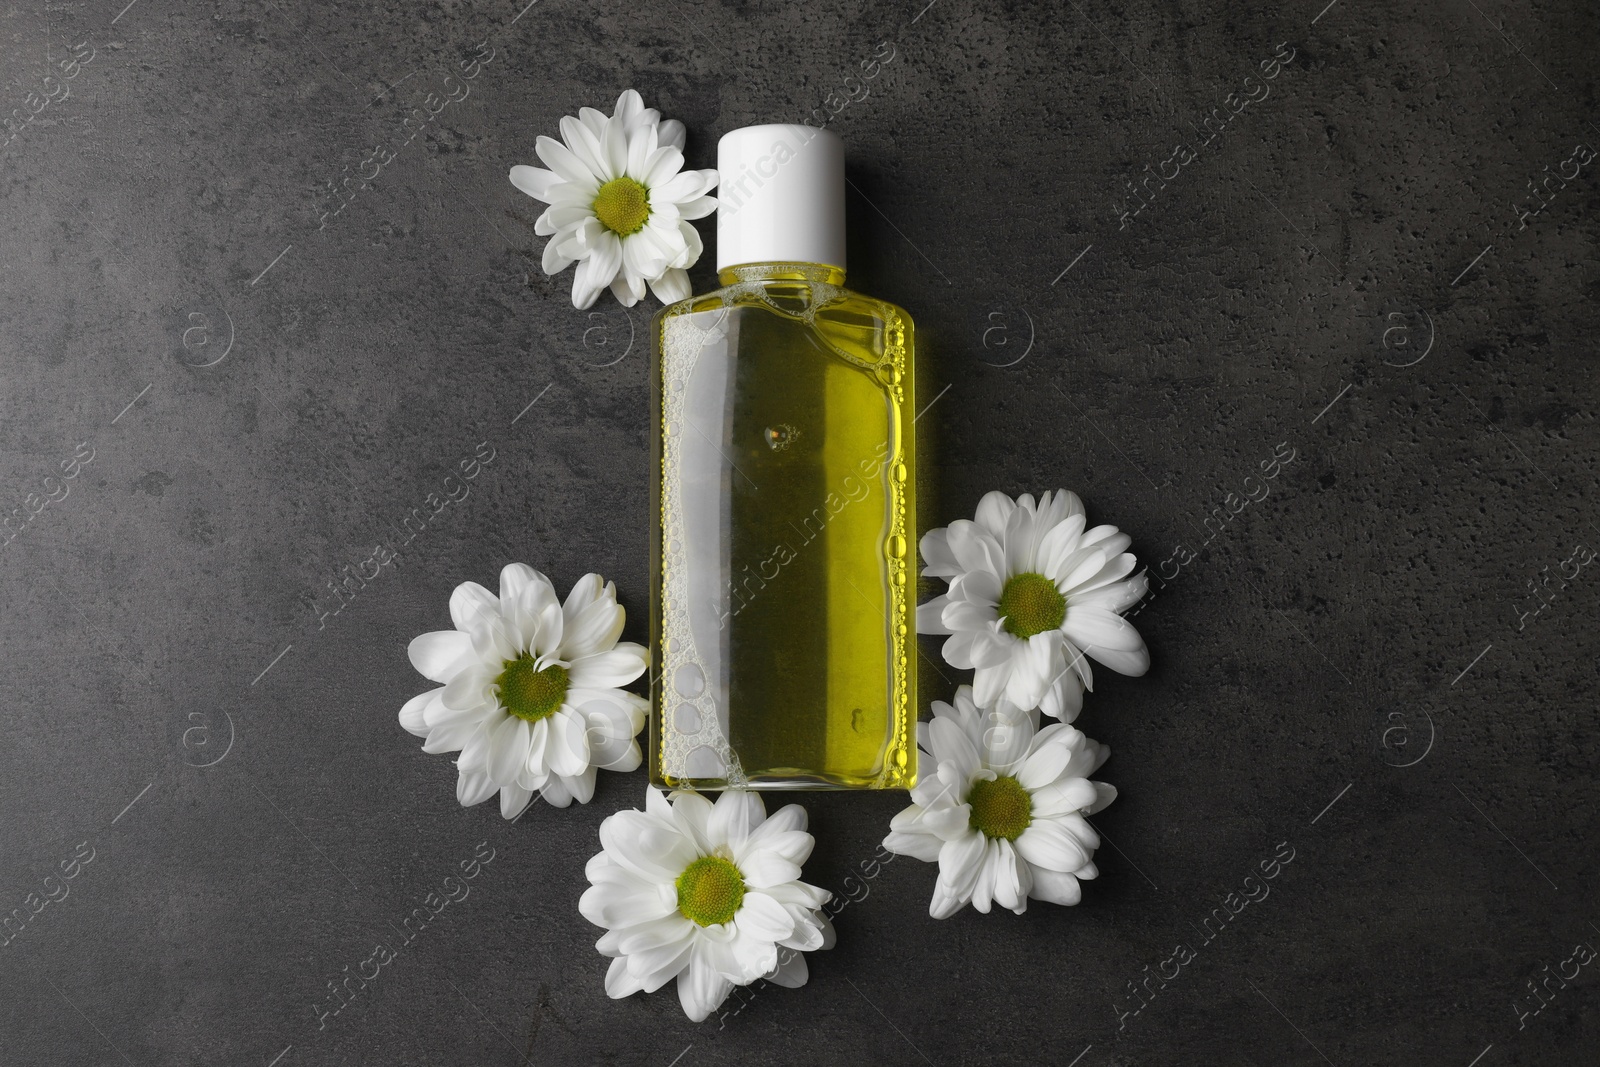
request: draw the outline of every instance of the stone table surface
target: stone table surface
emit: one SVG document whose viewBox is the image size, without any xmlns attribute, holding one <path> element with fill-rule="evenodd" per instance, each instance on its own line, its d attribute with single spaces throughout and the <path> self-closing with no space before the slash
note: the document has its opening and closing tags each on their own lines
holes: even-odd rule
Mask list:
<svg viewBox="0 0 1600 1067">
<path fill-rule="evenodd" d="M 0 1059 L 7 1064 L 954 1064 L 1565 1065 L 1600 1059 L 1596 819 L 1597 511 L 1596 25 L 1587 5 L 1507 0 L 1160 4 L 713 0 L 327 4 L 288 0 L 29 2 L 1 12 L 8 139 L 0 153 L 0 467 L 6 512 L 0 567 L 7 740 L 0 752 Z M 447 625 L 451 587 L 526 560 L 565 587 L 590 569 L 617 581 L 635 640 L 647 621 L 648 323 L 654 305 L 571 307 L 570 275 L 544 276 L 534 203 L 506 181 L 564 114 L 611 104 L 630 85 L 689 129 L 689 165 L 711 167 L 721 132 L 767 121 L 827 123 L 848 142 L 851 285 L 909 308 L 919 325 L 922 528 L 968 516 L 985 490 L 1077 489 L 1094 519 L 1122 526 L 1160 587 L 1136 617 L 1155 661 L 1146 678 L 1101 674 L 1077 726 L 1112 747 L 1100 873 L 1079 906 L 929 918 L 934 866 L 871 858 L 903 795 L 805 795 L 818 843 L 806 877 L 851 899 L 802 990 L 763 989 L 696 1026 L 669 990 L 611 1002 L 578 898 L 604 816 L 642 803 L 644 774 L 604 775 L 591 804 L 504 821 L 494 805 L 458 806 L 450 757 L 425 755 L 395 713 L 425 683 L 406 661 L 411 636 Z M 330 993 L 465 863 L 477 876 L 345 1004 Z M 924 638 L 923 704 L 964 680 Z"/>
</svg>

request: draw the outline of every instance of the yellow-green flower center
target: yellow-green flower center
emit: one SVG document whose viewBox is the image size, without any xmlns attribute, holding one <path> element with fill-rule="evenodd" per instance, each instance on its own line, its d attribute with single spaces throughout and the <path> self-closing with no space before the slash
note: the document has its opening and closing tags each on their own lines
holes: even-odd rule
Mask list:
<svg viewBox="0 0 1600 1067">
<path fill-rule="evenodd" d="M 736 915 L 745 894 L 745 884 L 741 873 L 731 861 L 717 856 L 707 856 L 696 860 L 685 869 L 676 882 L 679 912 L 702 927 L 726 923 Z"/>
<path fill-rule="evenodd" d="M 595 216 L 607 228 L 620 236 L 627 236 L 638 232 L 651 215 L 648 190 L 639 182 L 627 176 L 622 176 L 611 180 L 600 186 L 592 206 Z"/>
<path fill-rule="evenodd" d="M 1012 576 L 1005 583 L 997 607 L 997 613 L 1005 619 L 1004 628 L 1015 636 L 1025 639 L 1039 633 L 1059 628 L 1065 618 L 1066 600 L 1051 580 L 1038 573 L 1024 572 Z"/>
<path fill-rule="evenodd" d="M 1031 799 L 1028 793 L 1013 776 L 1005 776 L 992 779 L 981 779 L 973 783 L 968 799 L 971 810 L 969 825 L 989 838 L 999 838 L 1014 842 L 1031 823 Z"/>
<path fill-rule="evenodd" d="M 549 716 L 559 709 L 568 691 L 568 670 L 558 665 L 537 669 L 535 660 L 525 652 L 515 660 L 507 661 L 502 672 L 495 680 L 501 703 L 510 714 L 530 722 L 536 722 Z"/>
</svg>

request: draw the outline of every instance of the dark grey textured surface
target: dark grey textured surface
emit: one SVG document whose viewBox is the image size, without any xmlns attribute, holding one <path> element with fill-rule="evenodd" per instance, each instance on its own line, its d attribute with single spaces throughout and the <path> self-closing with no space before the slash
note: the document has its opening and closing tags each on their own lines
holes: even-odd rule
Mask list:
<svg viewBox="0 0 1600 1067">
<path fill-rule="evenodd" d="M 1600 570 L 1575 570 L 1596 528 L 1596 163 L 1552 190 L 1539 215 L 1528 186 L 1597 143 L 1594 16 L 1584 5 L 1495 0 L 1254 4 L 781 4 L 772 2 L 339 4 L 19 3 L 2 12 L 6 113 L 61 90 L 1 152 L 0 471 L 16 537 L 0 553 L 7 728 L 0 773 L 0 908 L 31 918 L 0 949 L 0 1059 L 7 1064 L 923 1064 L 1592 1064 L 1600 1053 L 1596 967 L 1531 994 L 1596 927 L 1595 646 Z M 449 589 L 525 559 L 566 585 L 590 568 L 617 580 L 637 639 L 646 623 L 646 308 L 580 313 L 538 268 L 537 207 L 505 179 L 561 117 L 632 87 L 690 128 L 690 165 L 712 166 L 716 136 L 752 121 L 800 121 L 883 43 L 896 56 L 833 121 L 851 149 L 852 285 L 908 307 L 920 326 L 924 526 L 968 515 L 982 491 L 1072 487 L 1173 579 L 1137 617 L 1156 664 L 1143 680 L 1104 673 L 1078 725 L 1113 748 L 1101 875 L 1078 908 L 928 919 L 934 867 L 899 858 L 864 883 L 802 991 L 764 990 L 723 1026 L 686 1023 L 671 992 L 613 1003 L 577 901 L 603 816 L 641 801 L 644 775 L 603 776 L 592 805 L 502 822 L 494 806 L 458 808 L 449 758 L 425 756 L 394 715 L 425 684 L 405 660 L 409 637 L 445 625 Z M 809 796 L 818 845 L 807 878 L 843 893 L 904 797 Z M 484 840 L 495 858 L 359 998 L 319 1029 L 316 1005 Z M 340 612 L 327 584 L 452 490 L 458 495 Z M 1209 944 L 1197 924 L 1284 842 L 1294 861 Z M 482 40 L 494 55 L 412 142 L 402 122 Z M 1127 181 L 1164 167 L 1181 141 L 1196 155 L 1123 229 Z M 320 230 L 328 181 L 360 173 L 377 145 L 396 157 Z M 1128 983 L 1159 971 L 1181 941 L 1195 956 L 1137 1015 Z M 1195 129 L 1226 96 L 1270 88 L 1204 147 Z M 494 458 L 468 483 L 445 478 L 479 448 Z M 1296 56 L 1268 83 L 1256 72 L 1283 41 Z M 924 699 L 947 695 L 958 673 L 924 671 Z M 66 861 L 65 899 L 35 908 Z M 59 83 L 77 43 L 94 58 Z M 1255 482 L 1278 446 L 1294 460 Z"/>
</svg>

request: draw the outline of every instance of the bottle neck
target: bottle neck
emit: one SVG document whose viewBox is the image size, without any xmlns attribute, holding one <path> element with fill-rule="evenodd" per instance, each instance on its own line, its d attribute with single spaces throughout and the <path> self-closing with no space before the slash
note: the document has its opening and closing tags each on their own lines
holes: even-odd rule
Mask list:
<svg viewBox="0 0 1600 1067">
<path fill-rule="evenodd" d="M 834 286 L 843 286 L 846 272 L 841 268 L 824 264 L 793 262 L 769 262 L 737 265 L 720 269 L 718 275 L 720 285 L 729 286 L 742 283 L 780 281 L 801 281 Z"/>
</svg>

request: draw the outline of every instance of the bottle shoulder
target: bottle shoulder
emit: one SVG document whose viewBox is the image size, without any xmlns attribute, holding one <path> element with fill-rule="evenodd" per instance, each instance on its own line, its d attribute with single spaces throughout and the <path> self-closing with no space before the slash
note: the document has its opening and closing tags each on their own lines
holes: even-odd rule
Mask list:
<svg viewBox="0 0 1600 1067">
<path fill-rule="evenodd" d="M 781 315 L 810 319 L 858 321 L 876 320 L 885 327 L 910 333 L 915 325 L 908 310 L 891 302 L 846 287 L 805 280 L 784 280 L 735 283 L 695 295 L 662 308 L 655 316 L 656 323 L 679 316 L 737 308 L 765 308 Z"/>
<path fill-rule="evenodd" d="M 653 321 L 653 342 L 657 350 L 702 351 L 709 345 L 726 345 L 728 337 L 736 337 L 735 350 L 756 342 L 764 352 L 786 351 L 791 359 L 824 353 L 867 373 L 884 390 L 895 394 L 899 382 L 910 378 L 914 350 L 911 317 L 898 306 L 826 281 L 804 278 L 742 280 L 662 308 Z M 768 320 L 766 326 L 748 319 L 752 316 Z"/>
</svg>

